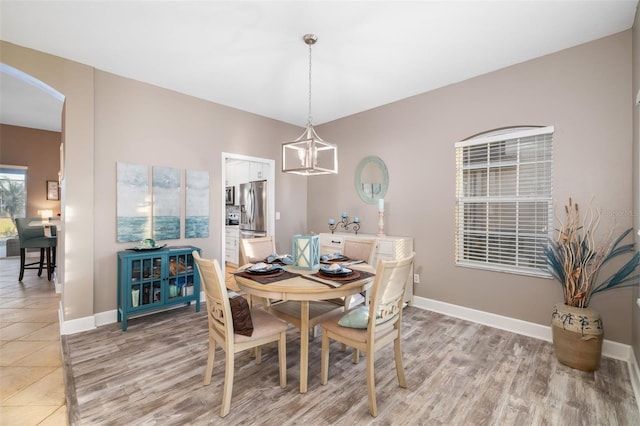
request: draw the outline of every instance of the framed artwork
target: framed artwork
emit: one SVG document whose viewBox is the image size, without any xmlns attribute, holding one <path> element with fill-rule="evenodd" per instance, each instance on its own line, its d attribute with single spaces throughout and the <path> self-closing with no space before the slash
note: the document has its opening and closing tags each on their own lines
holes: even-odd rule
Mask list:
<svg viewBox="0 0 640 426">
<path fill-rule="evenodd" d="M 153 166 L 152 171 L 152 229 L 153 239 L 160 240 L 179 239 L 181 228 L 181 185 L 180 170 L 175 168 Z"/>
<path fill-rule="evenodd" d="M 209 171 L 196 171 L 186 170 L 185 226 L 185 238 L 204 238 L 209 236 Z"/>
<path fill-rule="evenodd" d="M 149 169 L 147 165 L 132 164 L 117 162 L 117 242 L 127 242 L 140 241 L 150 237 L 151 232 L 150 228 L 151 224 L 151 201 L 149 191 Z"/>
<path fill-rule="evenodd" d="M 59 200 L 59 185 L 58 181 L 50 180 L 49 179 L 46 183 L 47 185 L 46 189 L 47 193 L 47 200 Z"/>
</svg>

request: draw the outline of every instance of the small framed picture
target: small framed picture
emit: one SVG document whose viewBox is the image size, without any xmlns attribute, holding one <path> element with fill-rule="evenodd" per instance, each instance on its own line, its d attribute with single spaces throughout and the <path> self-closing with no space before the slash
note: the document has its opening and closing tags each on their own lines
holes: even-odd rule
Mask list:
<svg viewBox="0 0 640 426">
<path fill-rule="evenodd" d="M 58 181 L 52 180 L 48 180 L 47 183 L 47 200 L 59 200 L 59 185 Z"/>
</svg>

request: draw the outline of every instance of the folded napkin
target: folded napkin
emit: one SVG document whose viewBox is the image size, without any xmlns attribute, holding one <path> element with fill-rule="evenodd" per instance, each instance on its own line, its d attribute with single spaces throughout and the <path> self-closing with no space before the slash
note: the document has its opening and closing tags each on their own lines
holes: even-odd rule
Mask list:
<svg viewBox="0 0 640 426">
<path fill-rule="evenodd" d="M 352 271 L 343 264 L 335 263 L 334 264 L 328 265 L 324 265 L 319 269 L 323 272 L 325 272 L 329 274 L 335 274 L 348 273 Z"/>
<path fill-rule="evenodd" d="M 293 265 L 294 262 L 291 254 L 279 255 L 275 253 L 268 256 L 267 257 L 267 262 L 272 263 L 278 261 L 288 265 Z"/>
<path fill-rule="evenodd" d="M 323 261 L 330 261 L 332 260 L 345 258 L 346 257 L 342 254 L 338 252 L 333 253 L 335 254 L 329 255 L 323 255 L 319 258 Z"/>
<path fill-rule="evenodd" d="M 286 271 L 287 270 L 283 265 L 275 264 L 269 264 L 262 262 L 260 262 L 250 267 L 246 268 L 246 270 L 250 272 L 253 271 L 277 271 L 282 270 Z"/>
</svg>

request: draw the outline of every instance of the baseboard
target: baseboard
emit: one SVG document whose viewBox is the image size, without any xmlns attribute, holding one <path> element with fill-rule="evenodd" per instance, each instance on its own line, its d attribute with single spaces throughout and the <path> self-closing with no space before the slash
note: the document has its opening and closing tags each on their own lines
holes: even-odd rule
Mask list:
<svg viewBox="0 0 640 426">
<path fill-rule="evenodd" d="M 511 332 L 547 341 L 552 342 L 552 337 L 551 327 L 486 312 L 421 297 L 413 296 L 413 306 L 450 316 Z M 631 346 L 604 339 L 603 344 L 602 355 L 624 361 L 629 363 L 631 356 Z"/>
<path fill-rule="evenodd" d="M 71 320 L 64 320 L 63 309 L 62 302 L 60 302 L 59 313 L 60 335 L 66 335 L 73 334 L 94 329 L 96 328 L 94 316 L 85 317 L 77 319 Z"/>
<path fill-rule="evenodd" d="M 117 322 L 117 309 L 103 312 L 97 313 L 92 316 L 73 320 L 65 321 L 62 314 L 62 305 L 60 302 L 59 316 L 60 334 L 63 335 L 73 334 L 94 329 L 101 326 L 112 324 Z M 206 298 L 203 291 L 200 294 L 200 299 L 201 303 L 206 303 Z M 175 309 L 185 306 L 183 305 L 175 305 L 166 309 Z M 149 315 L 157 312 L 151 312 L 142 315 Z"/>
</svg>

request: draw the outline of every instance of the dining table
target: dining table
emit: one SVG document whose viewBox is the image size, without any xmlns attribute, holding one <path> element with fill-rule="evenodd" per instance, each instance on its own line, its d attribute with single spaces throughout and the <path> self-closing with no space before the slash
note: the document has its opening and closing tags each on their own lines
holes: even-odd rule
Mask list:
<svg viewBox="0 0 640 426">
<path fill-rule="evenodd" d="M 254 264 L 242 265 L 234 275 L 238 287 L 248 295 L 249 301 L 251 296 L 257 296 L 273 300 L 286 301 L 300 301 L 300 393 L 306 393 L 308 380 L 309 332 L 309 301 L 322 301 L 351 296 L 366 291 L 372 286 L 375 275 L 375 268 L 365 263 L 355 265 L 348 265 L 354 272 L 358 272 L 357 277 L 351 280 L 332 280 L 318 273 L 319 269 L 297 269 L 291 265 L 286 266 L 286 273 L 281 274 L 281 279 L 263 280 L 259 275 L 253 276 L 245 271 Z"/>
</svg>

